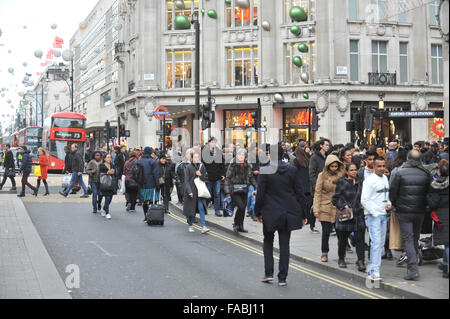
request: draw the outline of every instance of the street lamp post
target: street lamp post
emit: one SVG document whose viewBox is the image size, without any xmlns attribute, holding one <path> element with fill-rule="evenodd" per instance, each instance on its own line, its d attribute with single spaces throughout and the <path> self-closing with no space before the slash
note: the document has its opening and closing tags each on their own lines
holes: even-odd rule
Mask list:
<svg viewBox="0 0 450 319">
<path fill-rule="evenodd" d="M 199 123 L 200 119 L 200 28 L 199 15 L 197 10 L 192 17 L 191 24 L 194 24 L 195 34 L 195 115 L 193 128 L 194 132 L 193 131 L 194 144 L 199 143 L 200 141 L 200 127 Z M 194 16 L 197 18 L 194 21 Z"/>
<path fill-rule="evenodd" d="M 385 146 L 384 137 L 384 129 L 383 125 L 384 117 L 384 98 L 385 94 L 384 93 L 380 93 L 379 96 L 380 100 L 379 101 L 379 107 L 378 107 L 380 115 L 380 137 L 379 146 L 383 148 L 383 150 Z"/>
</svg>

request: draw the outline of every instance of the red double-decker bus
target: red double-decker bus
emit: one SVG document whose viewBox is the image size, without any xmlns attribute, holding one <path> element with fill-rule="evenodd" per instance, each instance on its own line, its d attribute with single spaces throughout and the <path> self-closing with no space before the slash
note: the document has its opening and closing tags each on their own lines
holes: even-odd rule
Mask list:
<svg viewBox="0 0 450 319">
<path fill-rule="evenodd" d="M 54 171 L 62 172 L 65 165 L 65 158 L 66 154 L 64 150 L 65 145 L 77 144 L 79 149 L 84 159 L 84 151 L 86 139 L 86 131 L 85 127 L 86 123 L 86 119 L 84 115 L 75 113 L 64 112 L 62 113 L 55 113 L 45 120 L 44 125 L 43 144 L 49 153 L 49 170 Z"/>
<path fill-rule="evenodd" d="M 19 137 L 19 132 L 17 132 L 13 133 L 10 137 L 10 143 L 11 147 L 19 147 L 19 142 L 18 135 Z"/>
<path fill-rule="evenodd" d="M 39 126 L 31 126 L 25 128 L 20 131 L 19 130 L 18 139 L 19 146 L 26 146 L 31 153 L 33 162 L 37 163 L 38 161 L 37 156 L 38 152 L 38 148 L 42 147 L 42 140 L 43 128 Z"/>
</svg>

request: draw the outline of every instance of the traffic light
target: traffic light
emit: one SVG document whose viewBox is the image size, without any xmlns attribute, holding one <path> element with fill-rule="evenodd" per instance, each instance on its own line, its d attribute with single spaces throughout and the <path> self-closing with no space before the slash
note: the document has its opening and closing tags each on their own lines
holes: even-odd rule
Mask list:
<svg viewBox="0 0 450 319">
<path fill-rule="evenodd" d="M 166 136 L 171 136 L 172 130 L 172 124 L 170 123 L 166 123 L 165 126 L 164 131 L 165 129 L 165 136 L 168 137 Z"/>
<path fill-rule="evenodd" d="M 369 132 L 370 132 L 373 130 L 374 124 L 374 117 L 375 109 L 370 106 L 365 110 L 365 130 Z"/>
<path fill-rule="evenodd" d="M 110 130 L 111 130 L 109 121 L 107 121 L 105 122 L 104 133 L 104 137 L 105 139 L 109 139 L 110 135 Z"/>
<path fill-rule="evenodd" d="M 116 128 L 110 127 L 110 131 L 109 136 L 111 138 L 116 138 L 117 136 L 117 132 Z"/>
<path fill-rule="evenodd" d="M 319 114 L 316 111 L 314 107 L 311 111 L 312 113 L 313 111 L 312 121 L 311 130 L 314 131 L 318 131 L 318 130 L 320 126 L 319 124 L 320 118 Z"/>
<path fill-rule="evenodd" d="M 205 129 L 211 128 L 211 124 L 215 122 L 215 113 L 212 109 L 212 99 L 211 90 L 212 89 L 208 88 L 208 99 L 207 103 L 203 106 L 203 112 L 202 118 L 203 116 L 202 125 L 202 130 L 207 130 Z"/>
<path fill-rule="evenodd" d="M 354 131 L 361 131 L 361 114 L 359 112 L 355 112 L 352 117 L 352 121 L 354 122 Z"/>
<path fill-rule="evenodd" d="M 257 132 L 261 127 L 261 107 L 260 100 L 258 97 L 258 103 L 257 108 L 255 111 L 251 113 L 251 117 L 252 117 L 254 121 L 251 124 L 251 125 Z"/>
<path fill-rule="evenodd" d="M 125 126 L 124 124 L 120 124 L 119 127 L 119 137 L 126 137 L 126 133 Z"/>
</svg>

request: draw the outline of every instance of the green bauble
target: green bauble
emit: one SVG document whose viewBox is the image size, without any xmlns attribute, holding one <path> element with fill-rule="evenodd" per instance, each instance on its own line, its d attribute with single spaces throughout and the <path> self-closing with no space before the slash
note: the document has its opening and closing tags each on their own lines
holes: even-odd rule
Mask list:
<svg viewBox="0 0 450 319">
<path fill-rule="evenodd" d="M 209 9 L 207 13 L 209 17 L 213 19 L 217 19 L 217 12 L 215 10 L 211 9 L 210 11 Z"/>
<path fill-rule="evenodd" d="M 202 7 L 201 12 L 204 16 L 205 12 L 205 9 L 203 8 Z"/>
<path fill-rule="evenodd" d="M 225 2 L 227 5 L 231 5 L 232 4 L 232 0 L 225 0 Z"/>
<path fill-rule="evenodd" d="M 177 15 L 175 19 L 175 23 L 176 29 L 190 29 L 190 24 L 191 26 L 189 19 L 184 15 Z"/>
<path fill-rule="evenodd" d="M 303 93 L 303 98 L 305 99 L 309 99 L 309 94 L 307 93 Z"/>
<path fill-rule="evenodd" d="M 291 19 L 298 22 L 307 21 L 307 15 L 303 8 L 302 8 L 298 6 L 293 6 L 290 11 L 290 15 Z"/>
<path fill-rule="evenodd" d="M 300 43 L 298 46 L 298 50 L 303 53 L 307 53 L 309 50 L 308 46 L 304 43 Z"/>
<path fill-rule="evenodd" d="M 295 25 L 293 25 L 292 27 L 291 25 L 290 32 L 297 36 L 301 34 L 301 28 L 299 26 Z"/>
<path fill-rule="evenodd" d="M 295 56 L 293 59 L 293 64 L 300 68 L 302 65 L 302 60 L 299 56 Z"/>
</svg>

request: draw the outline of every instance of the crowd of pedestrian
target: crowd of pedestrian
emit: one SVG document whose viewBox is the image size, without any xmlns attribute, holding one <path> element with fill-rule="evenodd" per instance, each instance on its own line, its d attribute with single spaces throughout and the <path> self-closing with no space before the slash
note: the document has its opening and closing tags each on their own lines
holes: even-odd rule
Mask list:
<svg viewBox="0 0 450 319">
<path fill-rule="evenodd" d="M 278 163 L 270 162 L 274 149 L 254 145 L 247 149 L 231 144 L 221 147 L 213 136 L 205 146 L 195 145 L 186 151 L 181 161 L 174 162 L 174 154 L 181 156 L 181 151 L 174 150 L 164 153 L 158 149 L 149 147 L 130 149 L 118 146 L 110 153 L 99 150 L 86 153 L 84 160 L 76 144 L 67 147 L 64 172 L 70 175 L 70 181 L 60 194 L 66 197 L 72 192 L 83 188 L 83 199 L 92 196 L 92 211 L 108 219 L 112 218 L 110 205 L 120 188 L 126 197 L 125 211 L 135 213 L 137 205 L 142 207 L 146 223 L 150 206 L 162 201 L 166 213 L 175 188 L 188 224 L 188 232 L 195 232 L 194 223 L 200 222 L 203 234 L 209 232 L 205 222 L 209 207 L 213 208 L 216 216 L 226 218 L 234 216 L 233 232 L 246 234 L 245 221 L 262 223 L 264 236 L 265 272 L 264 283 L 273 280 L 273 243 L 275 230 L 279 232 L 280 254 L 280 271 L 278 278 L 281 286 L 286 283 L 289 255 L 289 241 L 291 232 L 308 224 L 312 234 L 321 234 L 321 262 L 328 263 L 330 236 L 337 235 L 338 267 L 346 268 L 346 254 L 353 253 L 352 246 L 356 248 L 358 271 L 365 272 L 370 280 L 381 280 L 382 259 L 393 260 L 390 241 L 396 229 L 389 229 L 394 220 L 398 221 L 403 253 L 397 264 L 407 263 L 406 281 L 420 278 L 418 263 L 420 253 L 418 244 L 421 233 L 432 233 L 433 244 L 445 246 L 441 267 L 448 279 L 448 187 L 449 183 L 448 160 L 448 140 L 438 143 L 418 143 L 401 146 L 397 139 L 390 142 L 387 148 L 362 145 L 358 147 L 351 143 L 333 145 L 329 139 L 322 138 L 310 147 L 304 140 L 293 146 L 281 141 L 276 148 Z M 36 187 L 27 182 L 32 171 L 31 157 L 25 146 L 18 151 L 23 155 L 20 168 L 22 176 L 22 192 L 17 196 L 24 197 L 26 185 L 37 195 L 42 180 L 46 195 L 50 194 L 47 182 L 48 156 L 44 149 L 39 149 L 39 173 Z M 8 144 L 2 161 L 5 168 L 0 190 L 9 177 L 15 190 L 15 164 Z M 89 174 L 88 187 L 83 180 L 83 173 Z M 370 240 L 365 242 L 365 232 L 368 231 Z M 367 249 L 369 254 L 367 267 L 365 257 Z M 320 230 L 316 225 L 317 221 L 321 226 Z"/>
</svg>

